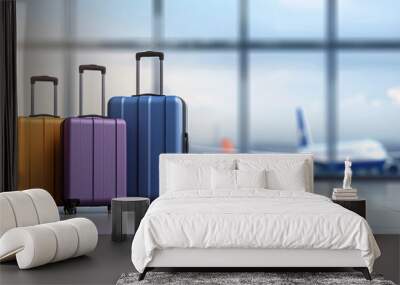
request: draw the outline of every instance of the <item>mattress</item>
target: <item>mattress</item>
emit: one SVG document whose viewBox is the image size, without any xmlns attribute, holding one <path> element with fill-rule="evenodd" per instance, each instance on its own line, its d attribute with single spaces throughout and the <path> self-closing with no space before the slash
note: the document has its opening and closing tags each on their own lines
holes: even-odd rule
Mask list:
<svg viewBox="0 0 400 285">
<path fill-rule="evenodd" d="M 239 191 L 227 191 L 209 192 L 193 191 L 172 192 L 166 193 L 154 201 L 140 224 L 132 244 L 132 261 L 136 269 L 141 273 L 152 260 L 156 250 L 174 249 L 302 249 L 359 250 L 366 266 L 372 271 L 374 260 L 381 254 L 370 228 L 366 220 L 354 213 L 334 203 L 326 197 L 308 192 L 252 189 L 243 189 Z"/>
</svg>

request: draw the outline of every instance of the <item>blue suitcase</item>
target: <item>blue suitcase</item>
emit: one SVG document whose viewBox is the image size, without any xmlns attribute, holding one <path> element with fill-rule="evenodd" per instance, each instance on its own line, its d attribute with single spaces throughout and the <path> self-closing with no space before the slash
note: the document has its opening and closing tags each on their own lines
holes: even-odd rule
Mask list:
<svg viewBox="0 0 400 285">
<path fill-rule="evenodd" d="M 152 200 L 158 197 L 159 193 L 159 155 L 162 153 L 184 153 L 188 152 L 188 145 L 186 104 L 180 97 L 163 95 L 163 66 L 164 54 L 160 52 L 148 51 L 144 52 L 140 52 L 136 54 L 136 96 L 121 96 L 111 98 L 108 103 L 108 117 L 113 118 L 121 118 L 126 121 L 127 129 L 127 190 L 128 196 L 135 196 L 148 197 Z M 158 57 L 160 61 L 160 94 L 140 94 L 140 59 L 143 57 Z"/>
</svg>

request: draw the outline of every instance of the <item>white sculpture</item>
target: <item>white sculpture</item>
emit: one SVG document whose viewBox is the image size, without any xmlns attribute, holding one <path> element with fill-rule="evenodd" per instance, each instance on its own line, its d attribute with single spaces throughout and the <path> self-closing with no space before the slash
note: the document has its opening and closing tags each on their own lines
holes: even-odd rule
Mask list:
<svg viewBox="0 0 400 285">
<path fill-rule="evenodd" d="M 351 185 L 352 177 L 352 172 L 351 167 L 352 163 L 349 157 L 347 157 L 344 163 L 345 165 L 344 176 L 343 185 L 343 189 L 352 189 Z"/>
</svg>

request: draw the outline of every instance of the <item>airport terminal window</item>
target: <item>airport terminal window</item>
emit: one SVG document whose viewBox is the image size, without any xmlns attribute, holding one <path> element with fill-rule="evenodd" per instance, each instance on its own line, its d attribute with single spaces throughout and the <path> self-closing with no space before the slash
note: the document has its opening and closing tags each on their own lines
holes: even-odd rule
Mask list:
<svg viewBox="0 0 400 285">
<path fill-rule="evenodd" d="M 176 0 L 165 0 L 162 5 L 164 10 L 165 36 L 168 39 L 184 39 L 182 40 L 199 39 L 207 40 L 214 39 L 237 39 L 238 35 L 237 25 L 238 21 L 238 0 L 220 1 L 208 0 L 198 1 Z"/>
<path fill-rule="evenodd" d="M 398 75 L 400 71 L 400 52 L 343 52 L 339 54 L 338 100 L 339 136 L 338 150 L 343 155 L 347 154 L 360 156 L 360 161 L 364 155 L 364 161 L 371 163 L 370 167 L 366 165 L 362 166 L 363 171 L 376 174 L 399 174 L 400 133 L 396 130 L 400 116 L 400 87 Z"/>
<path fill-rule="evenodd" d="M 249 16 L 250 34 L 251 38 L 263 38 L 286 39 L 292 40 L 295 39 L 321 39 L 325 37 L 325 0 L 296 1 L 284 0 L 250 0 L 249 5 L 250 12 Z"/>
<path fill-rule="evenodd" d="M 78 90 L 78 74 L 77 72 L 79 63 L 96 63 L 107 67 L 106 82 L 106 100 L 114 96 L 127 96 L 135 94 L 136 86 L 135 60 L 134 53 L 140 50 L 114 50 L 92 49 L 79 51 L 74 54 L 74 62 L 71 69 L 75 71 L 74 76 L 74 81 L 72 91 L 75 95 L 75 110 L 77 110 Z M 100 74 L 96 72 L 86 72 L 84 79 L 84 111 L 88 114 L 98 113 L 101 109 L 101 102 L 99 98 L 101 87 Z M 144 59 L 141 65 L 141 90 L 144 92 L 153 92 L 153 87 L 151 72 L 151 59 Z"/>
<path fill-rule="evenodd" d="M 19 49 L 17 52 L 17 77 L 18 107 L 19 114 L 30 115 L 30 94 L 31 90 L 30 81 L 30 76 L 37 74 L 56 74 L 60 78 L 64 78 L 66 74 L 64 68 L 64 56 L 62 50 L 56 49 L 43 50 L 31 49 L 26 50 L 23 52 Z M 39 114 L 42 113 L 48 114 L 53 112 L 53 89 L 49 88 L 48 84 L 39 82 L 36 86 L 36 93 L 37 95 L 40 89 L 40 96 L 36 96 L 35 112 Z M 66 101 L 66 97 L 63 91 L 65 86 L 65 81 L 60 79 L 58 86 L 58 111 L 59 115 L 63 116 L 67 115 L 62 107 Z M 51 61 L 52 64 L 43 64 Z"/>
<path fill-rule="evenodd" d="M 382 0 L 378 1 L 372 0 L 338 0 L 338 30 L 340 38 L 353 39 L 385 39 L 400 38 L 400 32 L 399 27 L 400 25 L 400 19 L 398 11 L 400 11 L 400 2 L 396 0 Z"/>
<path fill-rule="evenodd" d="M 309 147 L 299 144 L 299 132 L 307 132 L 307 137 L 311 138 L 308 142 L 322 144 L 325 149 L 325 131 L 324 70 L 324 60 L 323 53 L 319 52 L 253 52 L 250 58 L 251 67 L 250 78 L 250 133 L 251 151 L 297 152 Z M 306 124 L 306 129 L 300 130 L 298 114 L 300 111 Z"/>
<path fill-rule="evenodd" d="M 151 1 L 145 0 L 119 0 L 115 1 L 105 0 L 71 0 L 76 2 L 76 27 L 74 28 L 76 32 L 75 37 L 79 40 L 89 40 L 104 39 L 127 40 L 129 39 L 150 40 L 152 27 L 151 18 Z"/>
<path fill-rule="evenodd" d="M 165 62 L 165 69 L 169 71 L 165 73 L 165 93 L 181 96 L 187 103 L 188 113 L 188 127 L 190 131 L 191 152 L 217 152 L 221 150 L 221 145 L 225 139 L 229 139 L 232 144 L 237 146 L 238 126 L 237 85 L 237 54 L 234 52 L 225 52 L 192 52 L 186 53 L 172 52 L 168 53 L 168 61 Z"/>
<path fill-rule="evenodd" d="M 18 39 L 25 42 L 30 40 L 39 41 L 63 41 L 65 36 L 64 31 L 64 23 L 62 20 L 63 16 L 64 0 L 37 0 L 33 1 L 27 0 L 17 0 L 17 20 L 18 22 L 17 27 L 18 31 L 17 35 Z M 43 7 L 52 12 L 45 12 L 45 17 L 44 14 Z"/>
<path fill-rule="evenodd" d="M 260 151 L 297 151 L 296 109 L 300 106 L 315 143 L 320 143 L 318 150 L 329 164 L 340 163 L 349 146 L 346 141 L 368 139 L 379 142 L 389 155 L 384 171 L 371 171 L 377 175 L 399 175 L 391 166 L 400 147 L 400 138 L 397 131 L 392 129 L 400 117 L 398 107 L 399 70 L 400 63 L 399 2 L 394 0 L 317 0 L 303 1 L 273 0 L 269 1 L 253 0 L 196 1 L 172 0 L 135 1 L 119 0 L 117 5 L 107 0 L 17 0 L 18 32 L 18 90 L 20 115 L 29 112 L 29 75 L 40 73 L 54 74 L 60 77 L 60 114 L 67 116 L 77 114 L 77 64 L 82 63 L 100 63 L 108 66 L 107 96 L 132 95 L 135 90 L 134 51 L 160 48 L 167 53 L 165 64 L 165 92 L 182 96 L 189 101 L 189 124 L 194 152 L 223 152 L 221 145 L 226 139 L 235 151 L 245 152 Z M 143 65 L 143 92 L 157 90 L 156 82 L 150 79 L 150 72 L 156 74 L 157 66 L 148 62 Z M 88 76 L 86 95 L 95 97 L 99 87 L 97 76 Z M 329 168 L 322 170 L 317 167 L 317 175 L 342 174 Z M 89 112 L 98 111 L 98 103 L 89 105 Z M 328 152 L 337 154 L 329 161 Z M 385 114 L 377 111 L 384 106 Z M 47 109 L 47 104 L 41 104 L 40 108 Z M 204 120 L 205 109 L 208 117 Z"/>
</svg>

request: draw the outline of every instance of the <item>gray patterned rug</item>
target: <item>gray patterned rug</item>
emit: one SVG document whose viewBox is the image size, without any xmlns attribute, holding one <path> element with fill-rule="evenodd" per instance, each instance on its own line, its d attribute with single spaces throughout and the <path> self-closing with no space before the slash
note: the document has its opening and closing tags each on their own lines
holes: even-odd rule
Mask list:
<svg viewBox="0 0 400 285">
<path fill-rule="evenodd" d="M 122 274 L 116 285 L 131 285 L 138 284 L 142 285 L 151 284 L 156 284 L 160 285 L 165 284 L 181 285 L 186 284 L 211 284 L 215 285 L 248 284 L 264 284 L 271 285 L 282 284 L 286 285 L 299 284 L 319 284 L 338 285 L 363 284 L 396 285 L 392 281 L 384 280 L 382 276 L 378 275 L 372 275 L 373 281 L 366 280 L 360 272 L 320 272 L 316 273 L 308 272 L 281 272 L 277 273 L 271 272 L 148 272 L 144 280 L 138 282 L 138 273 L 134 273 Z"/>
</svg>

